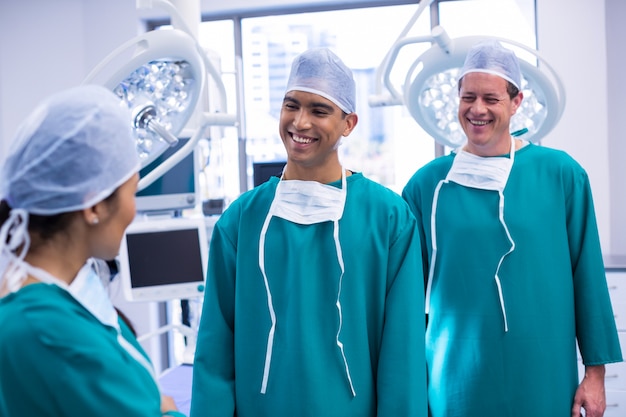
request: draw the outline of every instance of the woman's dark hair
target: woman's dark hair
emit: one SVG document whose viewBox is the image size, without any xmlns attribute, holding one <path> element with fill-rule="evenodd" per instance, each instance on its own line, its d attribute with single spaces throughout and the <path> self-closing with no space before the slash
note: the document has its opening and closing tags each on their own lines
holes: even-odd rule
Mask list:
<svg viewBox="0 0 626 417">
<path fill-rule="evenodd" d="M 45 216 L 43 215 L 29 214 L 28 227 L 29 232 L 38 234 L 43 241 L 49 239 L 53 236 L 66 228 L 70 222 L 71 218 L 74 213 L 69 212 L 55 215 Z M 12 208 L 8 204 L 6 200 L 2 200 L 0 203 L 0 224 L 3 224 L 9 217 L 10 212 Z"/>
<path fill-rule="evenodd" d="M 131 332 L 135 337 L 137 337 L 137 333 L 131 321 L 119 308 L 115 307 L 114 307 L 117 312 L 119 317 L 127 326 Z"/>
<path fill-rule="evenodd" d="M 52 215 L 45 215 L 29 214 L 28 227 L 28 231 L 39 236 L 41 240 L 45 241 L 51 238 L 57 234 L 66 230 L 70 223 L 72 218 L 76 213 L 76 211 L 72 212 L 68 212 Z M 9 218 L 11 208 L 6 200 L 2 200 L 0 203 L 0 226 Z M 117 189 L 111 194 L 103 201 L 110 201 L 114 200 L 117 194 Z"/>
</svg>

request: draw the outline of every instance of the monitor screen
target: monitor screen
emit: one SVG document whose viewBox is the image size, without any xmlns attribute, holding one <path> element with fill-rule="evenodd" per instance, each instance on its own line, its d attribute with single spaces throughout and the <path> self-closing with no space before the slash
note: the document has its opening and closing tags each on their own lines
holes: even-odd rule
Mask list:
<svg viewBox="0 0 626 417">
<path fill-rule="evenodd" d="M 126 299 L 133 301 L 163 301 L 175 299 L 187 299 L 199 297 L 203 295 L 208 255 L 208 245 L 205 219 L 175 218 L 165 219 L 152 219 L 133 222 L 126 231 L 120 249 L 119 258 L 121 282 Z"/>
<path fill-rule="evenodd" d="M 162 211 L 172 211 L 193 208 L 197 201 L 198 179 L 199 165 L 193 151 L 151 184 L 136 194 L 137 211 L 141 212 Z M 190 138 L 180 138 L 178 143 L 174 146 L 169 148 L 161 155 L 145 167 L 140 170 L 140 177 L 144 177 L 157 166 L 187 143 Z"/>
<path fill-rule="evenodd" d="M 281 177 L 284 168 L 286 164 L 286 161 L 271 161 L 267 162 L 253 162 L 253 183 L 255 187 L 269 180 L 272 176 Z"/>
</svg>

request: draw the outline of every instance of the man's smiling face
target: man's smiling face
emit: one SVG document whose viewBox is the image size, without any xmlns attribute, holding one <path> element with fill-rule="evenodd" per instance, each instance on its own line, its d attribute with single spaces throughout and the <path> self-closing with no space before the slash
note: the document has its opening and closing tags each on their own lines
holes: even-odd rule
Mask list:
<svg viewBox="0 0 626 417">
<path fill-rule="evenodd" d="M 507 81 L 499 76 L 487 73 L 477 72 L 472 72 L 467 74 L 462 78 L 459 92 L 460 98 L 458 117 L 460 123 L 468 139 L 466 151 L 482 156 L 494 156 L 509 153 L 511 140 L 510 133 L 510 119 L 515 113 L 521 102 L 523 97 L 521 93 L 511 99 L 507 91 Z"/>
</svg>

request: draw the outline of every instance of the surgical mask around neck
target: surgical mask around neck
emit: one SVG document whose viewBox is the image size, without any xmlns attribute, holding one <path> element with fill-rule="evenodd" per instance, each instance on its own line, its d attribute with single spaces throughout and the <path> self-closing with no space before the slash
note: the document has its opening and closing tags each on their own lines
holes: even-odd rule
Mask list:
<svg viewBox="0 0 626 417">
<path fill-rule="evenodd" d="M 475 155 L 463 150 L 459 151 L 455 157 L 451 168 L 447 175 L 446 180 L 468 187 L 487 190 L 503 191 L 505 187 L 514 162 L 515 152 L 515 143 L 512 137 L 510 157 L 503 156 L 491 157 L 483 157 Z"/>
<path fill-rule="evenodd" d="M 22 209 L 11 209 L 9 216 L 0 229 L 0 297 L 6 293 L 17 291 L 22 285 L 27 276 L 23 261 L 28 251 L 30 244 L 30 238 L 28 232 L 29 213 Z"/>
<path fill-rule="evenodd" d="M 342 217 L 346 199 L 347 192 L 345 171 L 342 167 L 342 187 L 340 188 L 314 181 L 290 180 L 282 180 L 278 183 L 273 201 L 268 215 L 277 216 L 294 223 L 307 225 L 329 221 L 337 221 Z"/>
<path fill-rule="evenodd" d="M 102 323 L 109 326 L 119 329 L 118 316 L 116 311 L 108 295 L 100 277 L 95 269 L 90 259 L 81 269 L 70 285 L 68 290 L 72 296 Z"/>
<path fill-rule="evenodd" d="M 508 333 L 508 322 L 499 271 L 505 258 L 515 250 L 515 244 L 504 218 L 504 191 L 515 159 L 515 139 L 511 136 L 510 158 L 504 157 L 481 157 L 462 150 L 456 155 L 446 178 L 440 181 L 435 189 L 432 205 L 431 220 L 431 244 L 432 248 L 426 292 L 425 303 L 425 313 L 429 314 L 432 284 L 438 252 L 436 220 L 437 206 L 440 192 L 443 185 L 452 182 L 467 187 L 492 191 L 498 191 L 499 201 L 496 213 L 511 246 L 503 251 L 495 270 L 494 277 L 497 288 L 504 324 L 504 331 Z"/>
<path fill-rule="evenodd" d="M 158 387 L 158 382 L 152 364 L 139 350 L 122 336 L 117 313 L 104 287 L 101 279 L 94 268 L 91 260 L 87 261 L 80 270 L 70 285 L 42 269 L 31 265 L 24 260 L 29 247 L 28 223 L 29 215 L 25 210 L 13 209 L 5 222 L 0 229 L 0 292 L 6 290 L 10 292 L 18 291 L 29 274 L 43 283 L 52 284 L 66 291 L 79 303 L 103 324 L 114 328 L 117 333 L 117 340 L 121 347 L 145 369 Z M 19 249 L 19 253 L 15 254 Z"/>
<path fill-rule="evenodd" d="M 79 303 L 95 317 L 99 321 L 103 324 L 114 328 L 117 333 L 117 340 L 121 347 L 145 369 L 150 375 L 158 386 L 158 381 L 152 365 L 148 359 L 134 346 L 122 336 L 118 320 L 118 315 L 108 295 L 100 277 L 96 271 L 93 264 L 93 260 L 89 259 L 82 267 L 74 279 L 69 285 L 63 281 L 55 277 L 44 270 L 33 266 L 23 261 L 20 261 L 28 273 L 42 282 L 55 285 L 65 290 Z"/>
<path fill-rule="evenodd" d="M 144 367 L 158 385 L 158 381 L 155 374 L 152 364 L 130 343 L 122 336 L 118 320 L 118 315 L 108 295 L 100 277 L 94 266 L 94 262 L 91 258 L 81 269 L 75 278 L 69 286 L 68 290 L 71 295 L 104 325 L 111 326 L 117 330 L 117 340 L 124 350 L 139 363 Z"/>
<path fill-rule="evenodd" d="M 340 297 L 344 273 L 344 262 L 339 237 L 339 221 L 342 217 L 347 197 L 347 184 L 345 170 L 341 167 L 342 173 L 341 188 L 323 184 L 313 181 L 287 180 L 280 180 L 275 191 L 275 195 L 261 230 L 259 242 L 259 267 L 263 276 L 271 322 L 266 350 L 265 361 L 261 390 L 262 395 L 266 393 L 272 358 L 273 346 L 276 323 L 276 316 L 273 305 L 270 283 L 266 273 L 265 262 L 265 241 L 270 222 L 273 216 L 279 217 L 296 224 L 310 225 L 329 221 L 333 223 L 333 239 L 335 244 L 336 254 L 341 273 L 338 279 L 338 290 L 335 302 L 338 312 L 338 327 L 335 342 L 343 359 L 346 376 L 353 396 L 356 396 L 341 337 L 342 326 L 343 322 Z"/>
<path fill-rule="evenodd" d="M 22 266 L 27 273 L 43 283 L 55 285 L 65 290 L 79 303 L 103 324 L 110 326 L 119 331 L 118 316 L 116 311 L 104 287 L 100 278 L 94 268 L 92 260 L 88 260 L 81 268 L 76 276 L 69 285 L 41 268 L 35 267 L 23 261 Z"/>
</svg>

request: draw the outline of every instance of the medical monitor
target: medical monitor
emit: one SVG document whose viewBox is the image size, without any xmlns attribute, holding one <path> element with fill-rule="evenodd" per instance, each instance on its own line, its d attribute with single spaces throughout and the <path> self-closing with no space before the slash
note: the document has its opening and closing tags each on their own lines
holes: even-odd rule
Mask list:
<svg viewBox="0 0 626 417">
<path fill-rule="evenodd" d="M 268 161 L 264 162 L 253 162 L 253 184 L 255 187 L 269 180 L 272 176 L 281 177 L 284 168 L 286 164 L 286 161 Z"/>
<path fill-rule="evenodd" d="M 176 211 L 195 207 L 198 200 L 198 182 L 199 164 L 195 152 L 192 152 L 184 158 L 151 184 L 136 194 L 137 211 L 142 212 Z M 165 152 L 141 170 L 139 175 L 143 178 L 157 166 L 187 143 L 190 138 L 180 138 L 176 145 L 168 148 Z"/>
<path fill-rule="evenodd" d="M 175 299 L 193 299 L 203 295 L 208 255 L 208 242 L 205 222 L 203 218 L 164 218 L 160 219 L 137 220 L 129 226 L 122 240 L 119 257 L 121 283 L 126 299 L 133 301 L 165 301 Z"/>
</svg>

